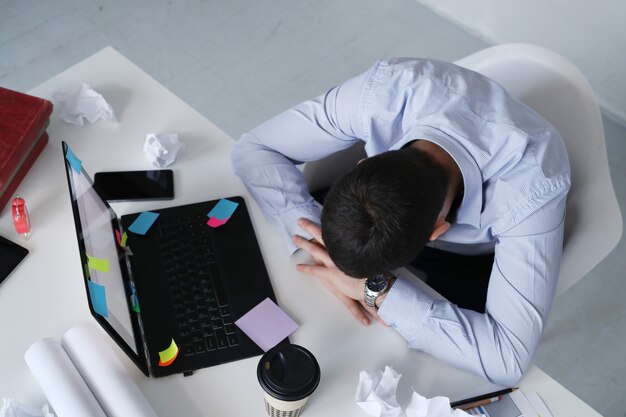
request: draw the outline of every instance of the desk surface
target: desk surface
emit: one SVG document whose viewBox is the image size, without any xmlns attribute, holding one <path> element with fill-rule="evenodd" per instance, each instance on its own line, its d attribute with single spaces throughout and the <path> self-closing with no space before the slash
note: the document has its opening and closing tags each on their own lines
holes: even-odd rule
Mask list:
<svg viewBox="0 0 626 417">
<path fill-rule="evenodd" d="M 48 336 L 60 338 L 65 331 L 80 322 L 92 321 L 85 295 L 60 145 L 61 139 L 68 142 L 89 173 L 105 170 L 138 170 L 152 168 L 141 152 L 146 133 L 177 132 L 187 148 L 174 164 L 176 198 L 172 201 L 113 204 L 118 215 L 236 195 L 246 198 L 260 245 L 279 303 L 301 326 L 292 336 L 292 341 L 310 349 L 319 360 L 323 372 L 319 388 L 306 406 L 305 416 L 365 416 L 353 401 L 359 373 L 361 369 L 378 370 L 389 364 L 403 374 L 398 391 L 398 400 L 404 407 L 409 402 L 412 387 L 426 397 L 442 395 L 455 399 L 492 391 L 497 388 L 476 376 L 452 367 L 422 353 L 409 350 L 399 334 L 378 324 L 367 327 L 357 324 L 349 313 L 315 279 L 296 272 L 295 263 L 306 261 L 306 253 L 288 257 L 282 237 L 270 226 L 231 168 L 229 155 L 233 140 L 112 48 L 106 48 L 32 90 L 31 94 L 50 99 L 53 91 L 77 82 L 85 82 L 102 94 L 114 108 L 119 123 L 100 121 L 82 128 L 67 124 L 58 117 L 58 107 L 52 114 L 49 128 L 50 142 L 17 191 L 26 199 L 31 216 L 33 234 L 27 242 L 15 236 L 7 207 L 1 211 L 0 232 L 30 249 L 29 257 L 0 288 L 0 328 L 3 340 L 0 359 L 0 395 L 33 404 L 43 403 L 46 399 L 23 361 L 24 352 L 36 340 Z M 236 415 L 265 416 L 261 391 L 255 373 L 258 357 L 200 370 L 190 377 L 178 375 L 159 379 L 146 379 L 111 340 L 114 350 L 160 416 L 180 415 L 190 417 Z M 596 416 L 600 415 L 534 366 L 520 384 L 526 393 L 538 392 L 555 416 Z"/>
</svg>

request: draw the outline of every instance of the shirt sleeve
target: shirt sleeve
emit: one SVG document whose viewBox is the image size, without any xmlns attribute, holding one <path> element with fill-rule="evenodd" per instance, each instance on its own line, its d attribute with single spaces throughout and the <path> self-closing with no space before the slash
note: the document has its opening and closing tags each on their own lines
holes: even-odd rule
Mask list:
<svg viewBox="0 0 626 417">
<path fill-rule="evenodd" d="M 564 224 L 565 196 L 563 195 L 535 213 L 515 227 L 498 237 L 495 249 L 495 259 L 490 279 L 485 310 L 484 314 L 461 308 L 432 296 L 419 289 L 403 276 L 398 278 L 380 307 L 379 314 L 382 319 L 393 327 L 408 341 L 409 347 L 426 352 L 442 360 L 480 375 L 498 385 L 511 386 L 517 383 L 532 361 L 552 302 L 557 281 L 562 251 Z"/>
<path fill-rule="evenodd" d="M 312 238 L 296 225 L 298 218 L 303 217 L 319 223 L 321 212 L 321 208 L 311 196 L 301 171 L 295 164 L 319 159 L 338 151 L 349 147 L 364 137 L 360 115 L 361 101 L 369 71 L 340 85 L 313 99 L 304 102 L 274 117 L 242 136 L 233 148 L 232 161 L 235 171 L 259 205 L 267 219 L 283 233 L 290 253 L 295 252 L 296 248 L 290 238 L 296 233 L 308 238 Z"/>
</svg>

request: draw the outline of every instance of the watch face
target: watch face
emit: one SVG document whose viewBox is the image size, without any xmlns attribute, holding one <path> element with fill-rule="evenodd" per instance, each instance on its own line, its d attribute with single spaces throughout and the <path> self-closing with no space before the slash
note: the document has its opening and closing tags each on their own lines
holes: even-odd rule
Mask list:
<svg viewBox="0 0 626 417">
<path fill-rule="evenodd" d="M 374 275 L 376 276 L 370 278 L 366 281 L 367 285 L 367 288 L 371 291 L 376 293 L 382 291 L 387 285 L 388 281 L 386 277 L 381 274 L 377 275 Z"/>
</svg>

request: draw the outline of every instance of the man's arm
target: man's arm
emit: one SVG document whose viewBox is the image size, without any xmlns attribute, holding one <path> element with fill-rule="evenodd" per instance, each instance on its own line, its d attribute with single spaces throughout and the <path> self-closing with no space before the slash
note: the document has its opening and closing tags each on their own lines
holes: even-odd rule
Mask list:
<svg viewBox="0 0 626 417">
<path fill-rule="evenodd" d="M 489 284 L 486 306 L 484 314 L 460 308 L 446 301 L 437 300 L 417 288 L 408 280 L 402 277 L 398 278 L 382 303 L 378 313 L 381 318 L 401 333 L 407 340 L 411 348 L 426 352 L 442 360 L 478 374 L 499 385 L 511 386 L 518 382 L 531 362 L 541 335 L 552 301 L 558 277 L 563 241 L 565 197 L 564 195 L 527 219 L 513 229 L 498 237 L 495 253 L 495 260 Z M 553 228 L 536 234 L 531 231 L 539 229 L 544 230 L 551 222 Z"/>
<path fill-rule="evenodd" d="M 307 187 L 302 173 L 295 164 L 319 159 L 350 146 L 360 139 L 365 140 L 361 125 L 360 112 L 361 97 L 369 72 L 345 82 L 314 99 L 306 101 L 269 120 L 242 136 L 233 149 L 232 160 L 235 171 L 260 206 L 268 220 L 282 231 L 291 254 L 297 249 L 290 238 L 301 231 L 296 224 L 298 218 L 307 218 L 319 224 L 321 209 L 311 196 Z"/>
</svg>

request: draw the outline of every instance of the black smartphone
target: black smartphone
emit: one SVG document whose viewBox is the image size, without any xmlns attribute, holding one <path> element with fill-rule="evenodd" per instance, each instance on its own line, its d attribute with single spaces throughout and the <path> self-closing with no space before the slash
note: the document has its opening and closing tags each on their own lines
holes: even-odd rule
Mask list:
<svg viewBox="0 0 626 417">
<path fill-rule="evenodd" d="M 99 195 L 104 199 L 110 201 L 137 200 L 165 200 L 174 198 L 173 170 L 149 170 L 147 171 L 122 171 L 96 172 L 94 179 L 94 186 Z"/>
<path fill-rule="evenodd" d="M 27 249 L 1 236 L 0 237 L 0 285 L 22 261 L 26 256 L 29 253 Z"/>
</svg>

